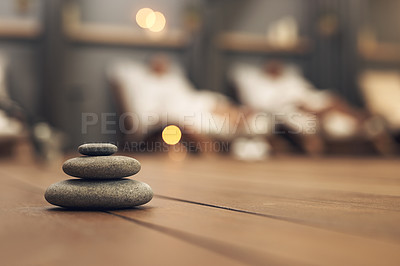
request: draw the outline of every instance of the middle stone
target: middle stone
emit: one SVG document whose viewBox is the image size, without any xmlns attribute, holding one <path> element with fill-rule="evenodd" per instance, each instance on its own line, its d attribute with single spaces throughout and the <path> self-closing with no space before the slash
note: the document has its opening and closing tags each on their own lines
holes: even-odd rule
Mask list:
<svg viewBox="0 0 400 266">
<path fill-rule="evenodd" d="M 78 157 L 67 160 L 63 165 L 63 171 L 68 175 L 80 178 L 91 179 L 118 179 L 130 176 L 135 174 L 139 172 L 141 168 L 140 162 L 133 158 L 124 156 L 81 156 L 83 157 Z"/>
</svg>

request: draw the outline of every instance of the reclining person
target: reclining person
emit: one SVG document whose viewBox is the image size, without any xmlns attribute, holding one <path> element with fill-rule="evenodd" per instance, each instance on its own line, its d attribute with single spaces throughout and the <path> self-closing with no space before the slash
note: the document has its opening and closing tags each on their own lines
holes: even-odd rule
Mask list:
<svg viewBox="0 0 400 266">
<path fill-rule="evenodd" d="M 256 66 L 241 64 L 234 66 L 230 73 L 230 78 L 235 85 L 238 91 L 238 95 L 242 103 L 256 110 L 267 112 L 273 115 L 278 123 L 284 124 L 286 128 L 300 138 L 300 144 L 307 153 L 314 154 L 321 154 L 324 150 L 324 140 L 329 139 L 338 140 L 351 138 L 360 134 L 363 122 L 367 117 L 353 108 L 352 108 L 343 101 L 329 92 L 317 90 L 292 67 L 284 66 L 282 62 L 275 60 L 265 63 L 262 69 Z M 314 127 L 310 129 L 310 125 L 314 122 Z"/>
<path fill-rule="evenodd" d="M 143 140 L 149 132 L 160 131 L 165 125 L 174 124 L 181 128 L 184 134 L 188 134 L 191 138 L 198 142 L 224 141 L 232 142 L 238 135 L 242 134 L 247 114 L 235 105 L 226 97 L 218 93 L 207 91 L 200 91 L 194 88 L 184 75 L 182 70 L 174 64 L 164 55 L 158 55 L 151 58 L 148 64 L 143 64 L 128 62 L 121 62 L 113 66 L 110 72 L 112 80 L 120 90 L 120 94 L 124 95 L 122 104 L 126 106 L 125 110 L 136 114 L 136 126 L 139 130 L 135 132 L 135 140 Z"/>
</svg>

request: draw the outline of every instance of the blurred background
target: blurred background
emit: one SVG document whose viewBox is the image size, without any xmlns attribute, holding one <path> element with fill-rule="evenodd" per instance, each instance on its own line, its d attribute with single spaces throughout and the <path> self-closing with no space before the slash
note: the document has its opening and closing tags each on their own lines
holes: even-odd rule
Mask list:
<svg viewBox="0 0 400 266">
<path fill-rule="evenodd" d="M 145 0 L 1 0 L 0 5 L 0 150 L 3 156 L 11 156 L 19 143 L 31 143 L 38 158 L 50 160 L 86 142 L 114 142 L 125 152 L 164 152 L 177 142 L 185 153 L 218 153 L 244 160 L 259 160 L 282 154 L 303 154 L 309 156 L 346 155 L 379 156 L 397 156 L 399 148 L 400 112 L 400 36 L 399 19 L 400 1 L 391 0 Z M 217 130 L 206 128 L 203 121 L 186 126 L 181 116 L 197 116 L 211 113 Z M 178 127 L 166 132 L 165 127 L 172 124 Z M 232 126 L 226 131 L 224 121 Z M 153 143 L 161 143 L 158 149 Z M 167 114 L 169 119 L 160 119 Z"/>
</svg>

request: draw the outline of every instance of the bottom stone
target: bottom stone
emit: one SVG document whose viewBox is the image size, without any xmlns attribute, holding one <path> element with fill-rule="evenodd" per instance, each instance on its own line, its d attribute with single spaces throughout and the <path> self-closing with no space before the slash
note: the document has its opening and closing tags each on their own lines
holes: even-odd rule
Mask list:
<svg viewBox="0 0 400 266">
<path fill-rule="evenodd" d="M 91 181 L 79 179 L 69 179 L 50 185 L 45 193 L 45 199 L 51 204 L 67 208 L 92 209 L 104 210 L 129 208 L 145 204 L 151 200 L 153 196 L 153 193 L 150 186 L 145 183 L 129 179 L 95 181 Z"/>
</svg>

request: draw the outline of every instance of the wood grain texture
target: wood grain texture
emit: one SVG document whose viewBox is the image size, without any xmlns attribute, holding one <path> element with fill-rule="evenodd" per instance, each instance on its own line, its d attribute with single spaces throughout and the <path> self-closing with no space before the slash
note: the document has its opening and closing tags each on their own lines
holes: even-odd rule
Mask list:
<svg viewBox="0 0 400 266">
<path fill-rule="evenodd" d="M 192 243 L 138 224 L 133 223 L 104 212 L 85 212 L 69 211 L 59 208 L 54 208 L 45 202 L 43 195 L 45 188 L 44 184 L 53 182 L 55 178 L 48 178 L 49 174 L 39 169 L 33 169 L 18 166 L 6 165 L 0 169 L 0 185 L 0 256 L 2 265 L 182 265 L 204 265 L 211 261 L 223 265 L 244 265 L 244 264 L 210 250 L 197 246 Z M 23 175 L 15 177 L 7 171 L 14 168 L 19 169 L 15 172 Z M 153 206 L 149 206 L 131 210 L 133 212 L 150 210 Z M 59 174 L 59 178 L 66 175 Z M 46 177 L 51 182 L 45 181 Z"/>
<path fill-rule="evenodd" d="M 207 168 L 202 167 L 195 161 L 179 165 L 160 162 L 157 168 L 144 168 L 142 173 L 150 179 L 156 194 L 170 196 L 174 198 L 199 202 L 245 211 L 311 226 L 362 236 L 366 236 L 394 242 L 400 242 L 400 229 L 398 225 L 400 221 L 400 191 L 397 161 L 388 162 L 380 160 L 376 161 L 339 160 L 311 161 L 292 159 L 288 160 L 249 164 L 220 160 L 216 163 L 213 159 L 203 163 Z M 180 172 L 185 173 L 183 177 Z"/>
<path fill-rule="evenodd" d="M 244 163 L 220 157 L 213 158 L 191 157 L 180 163 L 170 161 L 166 156 L 139 156 L 143 170 L 134 178 L 152 185 L 156 196 L 149 204 L 137 209 L 105 212 L 84 212 L 68 211 L 50 206 L 43 198 L 44 189 L 52 183 L 68 178 L 61 170 L 61 163 L 47 168 L 30 161 L 14 160 L 0 161 L 0 256 L 7 265 L 68 265 L 72 264 L 129 265 L 136 261 L 140 265 L 336 265 L 398 265 L 400 261 L 400 195 L 399 160 L 333 158 L 314 160 L 303 158 L 281 158 L 258 163 Z"/>
</svg>

